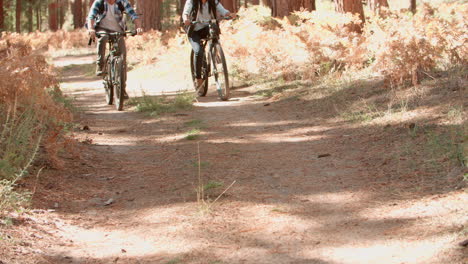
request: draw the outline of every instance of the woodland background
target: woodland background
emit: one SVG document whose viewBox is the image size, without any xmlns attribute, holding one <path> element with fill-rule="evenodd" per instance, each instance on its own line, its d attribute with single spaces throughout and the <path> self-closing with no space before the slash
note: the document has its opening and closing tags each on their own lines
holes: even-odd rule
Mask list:
<svg viewBox="0 0 468 264">
<path fill-rule="evenodd" d="M 55 31 L 61 29 L 69 30 L 82 28 L 85 22 L 86 16 L 93 0 L 48 0 L 0 0 L 0 31 L 23 32 L 44 31 L 48 30 Z M 144 27 L 147 29 L 163 30 L 175 22 L 174 15 L 180 13 L 186 0 L 129 0 L 135 6 L 138 13 L 143 14 Z M 255 5 L 261 4 L 270 8 L 273 16 L 278 17 L 289 16 L 292 12 L 304 9 L 312 11 L 317 9 L 317 4 L 315 0 L 223 0 L 219 1 L 229 10 L 237 12 L 241 6 L 246 7 L 250 4 Z M 365 1 L 357 0 L 335 0 L 336 10 L 343 13 L 350 12 L 359 14 L 362 20 L 364 17 L 363 4 L 368 5 L 371 10 L 376 11 L 383 7 L 389 7 L 389 2 L 386 0 L 369 0 Z M 396 1 L 390 1 L 392 7 L 397 7 L 406 8 L 416 13 L 416 0 L 398 0 Z"/>
</svg>

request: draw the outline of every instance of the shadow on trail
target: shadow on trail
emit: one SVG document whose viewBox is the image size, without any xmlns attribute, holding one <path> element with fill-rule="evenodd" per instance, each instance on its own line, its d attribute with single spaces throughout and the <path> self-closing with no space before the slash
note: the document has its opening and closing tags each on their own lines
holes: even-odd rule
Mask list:
<svg viewBox="0 0 468 264">
<path fill-rule="evenodd" d="M 75 258 L 65 255 L 55 255 L 44 257 L 45 260 L 55 263 L 82 263 L 105 264 L 111 263 L 120 264 L 153 264 L 162 263 L 167 264 L 172 263 L 176 264 L 180 263 L 189 264 L 226 264 L 243 263 L 247 261 L 258 261 L 254 263 L 263 264 L 271 263 L 273 261 L 283 260 L 283 263 L 300 264 L 339 264 L 337 263 L 315 258 L 297 258 L 292 256 L 277 258 L 275 258 L 275 252 L 266 259 L 262 254 L 252 259 L 243 258 L 235 259 L 226 259 L 224 255 L 217 253 L 209 254 L 205 252 L 208 250 L 195 250 L 190 252 L 179 254 L 157 254 L 141 257 L 132 257 L 130 252 L 121 253 L 119 257 L 99 258 Z M 225 251 L 231 251 L 236 249 L 225 248 Z M 200 261 L 201 258 L 204 261 Z"/>
<path fill-rule="evenodd" d="M 182 241 L 202 241 L 214 245 L 214 249 L 201 247 L 183 254 L 167 254 L 138 257 L 83 259 L 78 261 L 137 263 L 155 263 L 177 259 L 182 263 L 196 263 L 200 259 L 230 263 L 299 263 L 336 264 L 321 259 L 298 256 L 298 247 L 304 252 L 325 254 L 329 248 L 363 247 L 366 243 L 391 241 L 394 233 L 408 232 L 408 237 L 415 240 L 435 237 L 454 231 L 442 228 L 436 231 L 428 231 L 423 235 L 417 233 L 420 218 L 397 216 L 392 218 L 378 217 L 371 219 L 365 216 L 366 211 L 409 200 L 453 191 L 453 184 L 449 182 L 446 171 L 434 169 L 425 163 L 422 145 L 427 138 L 427 133 L 414 133 L 404 126 L 392 125 L 388 126 L 367 124 L 354 125 L 334 119 L 338 113 L 365 99 L 380 98 L 382 105 L 389 102 L 388 90 L 369 91 L 365 85 L 356 84 L 317 99 L 305 100 L 294 98 L 266 104 L 264 100 L 252 97 L 248 104 L 235 99 L 253 96 L 251 92 L 242 89 L 233 91 L 233 101 L 221 102 L 214 92 L 199 100 L 194 109 L 174 114 L 165 114 L 156 118 L 146 117 L 134 112 L 114 112 L 112 106 L 104 105 L 103 96 L 87 95 L 79 99 L 91 102 L 88 112 L 93 124 L 88 134 L 109 137 L 99 146 L 89 146 L 96 151 L 103 146 L 108 147 L 110 154 L 88 162 L 99 162 L 100 169 L 95 169 L 92 177 L 107 178 L 105 186 L 116 200 L 109 206 L 87 204 L 80 208 L 86 210 L 110 211 L 116 219 L 130 219 L 131 225 L 119 226 L 119 230 L 132 231 L 133 225 L 146 226 L 149 234 L 171 237 L 170 227 L 183 228 Z M 196 190 L 199 175 L 205 182 L 220 182 L 222 186 L 210 199 L 217 197 L 227 186 L 236 181 L 232 188 L 219 200 L 212 214 L 205 218 L 195 216 L 199 207 Z M 249 212 L 248 219 L 254 221 L 259 229 L 250 229 L 252 223 L 243 221 L 244 210 Z M 195 140 L 189 140 L 188 135 L 194 128 L 199 131 Z M 104 228 L 108 223 L 103 221 L 94 223 L 94 229 Z M 388 247 L 388 257 L 398 253 L 399 249 Z M 411 121 L 422 125 L 429 121 L 428 117 Z M 243 248 L 251 250 L 247 258 L 242 256 Z M 278 93 L 291 88 L 286 86 L 277 88 Z M 443 131 L 454 129 L 449 126 L 438 126 Z M 126 141 L 111 139 L 117 135 Z M 192 226 L 187 226 L 184 221 L 195 222 Z M 200 176 L 198 165 L 199 158 L 202 166 Z M 229 260 L 222 253 L 229 250 Z M 292 227 L 288 222 L 301 223 Z M 74 215 L 73 211 L 60 213 Z M 123 122 L 116 126 L 114 120 Z M 117 165 L 119 170 L 109 170 Z M 324 240 L 317 241 L 317 235 Z M 416 149 L 408 152 L 407 148 Z"/>
</svg>

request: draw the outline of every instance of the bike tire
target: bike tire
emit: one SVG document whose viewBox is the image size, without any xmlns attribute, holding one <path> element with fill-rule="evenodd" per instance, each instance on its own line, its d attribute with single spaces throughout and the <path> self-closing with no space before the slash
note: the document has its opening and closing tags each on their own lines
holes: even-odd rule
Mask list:
<svg viewBox="0 0 468 264">
<path fill-rule="evenodd" d="M 113 71 L 112 75 L 114 92 L 115 106 L 118 111 L 123 111 L 124 101 L 123 84 L 125 80 L 124 81 L 124 76 L 123 72 L 124 68 L 123 61 L 121 57 L 116 57 L 113 64 Z"/>
<path fill-rule="evenodd" d="M 106 67 L 104 70 L 106 73 L 103 79 L 104 86 L 106 94 L 106 102 L 108 105 L 112 105 L 113 103 L 113 97 L 114 93 L 113 90 L 112 79 L 110 74 L 111 64 L 110 60 L 107 60 L 105 66 Z"/>
<path fill-rule="evenodd" d="M 198 87 L 196 79 L 196 73 L 194 63 L 195 59 L 195 55 L 193 51 L 193 49 L 190 56 L 190 60 L 191 70 L 192 80 L 195 90 L 196 91 L 198 96 L 202 97 L 206 96 L 208 89 L 209 66 L 206 59 L 206 55 L 204 56 L 202 66 L 201 73 L 201 77 L 204 81 L 204 85 L 200 87 Z"/>
<path fill-rule="evenodd" d="M 216 43 L 211 50 L 211 57 L 213 70 L 213 74 L 215 79 L 216 88 L 218 93 L 219 98 L 224 101 L 228 100 L 230 95 L 229 76 L 227 65 L 224 53 L 220 44 Z"/>
</svg>

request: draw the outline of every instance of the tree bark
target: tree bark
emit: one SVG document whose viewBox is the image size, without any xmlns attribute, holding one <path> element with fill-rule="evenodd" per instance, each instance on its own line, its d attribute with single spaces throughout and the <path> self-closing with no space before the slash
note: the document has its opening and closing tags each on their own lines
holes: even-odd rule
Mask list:
<svg viewBox="0 0 468 264">
<path fill-rule="evenodd" d="M 3 0 L 0 0 L 0 32 L 4 30 L 4 11 Z"/>
<path fill-rule="evenodd" d="M 370 9 L 376 13 L 379 13 L 381 7 L 389 7 L 388 1 L 386 0 L 368 0 L 369 5 Z"/>
<path fill-rule="evenodd" d="M 410 0 L 410 9 L 413 14 L 416 13 L 416 0 Z"/>
<path fill-rule="evenodd" d="M 21 14 L 22 4 L 22 0 L 16 0 L 16 9 L 15 22 L 16 32 L 19 33 L 21 32 Z"/>
<path fill-rule="evenodd" d="M 42 30 L 41 26 L 42 28 L 42 21 L 41 14 L 42 16 L 41 9 L 42 8 L 40 4 L 36 6 L 36 30 L 40 31 Z"/>
<path fill-rule="evenodd" d="M 82 20 L 82 24 L 84 25 L 85 21 L 86 23 L 88 12 L 89 12 L 89 8 L 90 8 L 88 3 L 87 0 L 82 0 L 82 15 L 83 13 Z"/>
<path fill-rule="evenodd" d="M 57 0 L 58 12 L 58 16 L 59 28 L 62 29 L 65 21 L 65 15 L 67 11 L 68 6 L 70 6 L 64 1 L 66 0 Z"/>
<path fill-rule="evenodd" d="M 290 12 L 302 10 L 300 9 L 303 8 L 309 11 L 311 11 L 316 10 L 315 1 L 316 0 L 292 0 L 288 2 L 290 2 L 289 8 Z"/>
<path fill-rule="evenodd" d="M 137 9 L 137 13 L 143 15 L 140 17 L 142 24 L 143 28 L 146 30 L 161 30 L 161 10 L 162 0 L 136 0 Z"/>
<path fill-rule="evenodd" d="M 178 1 L 177 10 L 178 8 L 177 12 L 180 16 L 182 14 L 186 1 L 187 0 L 178 0 L 177 3 Z"/>
<path fill-rule="evenodd" d="M 28 24 L 28 32 L 32 32 L 33 30 L 33 0 L 28 0 L 28 8 L 27 12 Z"/>
<path fill-rule="evenodd" d="M 83 11 L 82 7 L 83 5 L 82 0 L 75 0 L 73 4 L 73 9 L 72 7 L 73 13 L 73 20 L 74 28 L 77 29 L 82 27 L 83 25 L 83 15 L 82 11 Z"/>
<path fill-rule="evenodd" d="M 279 17 L 289 16 L 292 12 L 301 10 L 302 8 L 311 11 L 316 10 L 315 1 L 316 0 L 271 0 L 267 1 L 263 0 L 262 3 L 267 5 L 267 6 L 271 8 L 272 12 L 272 16 Z"/>
<path fill-rule="evenodd" d="M 303 2 L 302 6 L 309 11 L 315 11 L 316 9 L 316 1 L 314 0 L 303 0 Z"/>
<path fill-rule="evenodd" d="M 362 26 L 365 21 L 364 12 L 362 2 L 361 0 L 334 0 L 335 2 L 335 8 L 337 12 L 342 13 L 352 13 L 353 15 L 358 14 L 361 21 L 361 24 L 354 24 L 349 25 L 349 29 L 354 32 L 361 33 L 362 33 Z"/>
<path fill-rule="evenodd" d="M 53 3 L 49 3 L 48 7 L 49 15 L 49 29 L 52 31 L 57 31 L 58 29 L 58 18 L 57 7 L 57 3 L 55 2 L 51 2 Z"/>
<path fill-rule="evenodd" d="M 290 0 L 276 0 L 277 4 L 276 6 L 277 10 L 277 15 L 278 17 L 282 17 L 290 15 L 291 11 L 290 7 Z"/>
<path fill-rule="evenodd" d="M 231 12 L 237 12 L 238 8 L 237 7 L 237 1 L 235 0 L 220 0 L 221 4 L 228 10 Z"/>
</svg>

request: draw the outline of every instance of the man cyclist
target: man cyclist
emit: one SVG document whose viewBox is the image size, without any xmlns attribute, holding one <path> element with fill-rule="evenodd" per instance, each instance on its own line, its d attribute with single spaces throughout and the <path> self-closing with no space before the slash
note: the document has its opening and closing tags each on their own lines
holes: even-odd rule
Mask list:
<svg viewBox="0 0 468 264">
<path fill-rule="evenodd" d="M 201 39 L 207 38 L 209 31 L 208 25 L 202 23 L 208 22 L 212 19 L 216 19 L 219 15 L 224 16 L 229 16 L 234 18 L 236 14 L 226 10 L 218 0 L 187 0 L 185 4 L 182 16 L 185 26 L 190 26 L 187 33 L 191 45 L 195 55 L 194 66 L 196 73 L 197 85 L 199 88 L 203 84 L 203 80 L 201 77 L 201 72 L 202 62 L 204 54 L 204 50 L 201 46 Z M 192 21 L 202 22 L 191 26 Z"/>
<path fill-rule="evenodd" d="M 87 19 L 88 32 L 93 41 L 96 37 L 96 32 L 101 33 L 110 33 L 119 32 L 123 33 L 126 29 L 125 20 L 123 14 L 125 12 L 130 16 L 136 28 L 137 33 L 142 34 L 143 30 L 138 16 L 128 0 L 94 0 L 89 12 Z M 96 63 L 97 64 L 96 71 L 96 76 L 101 76 L 104 74 L 103 69 L 105 61 L 105 54 L 108 37 L 107 35 L 102 35 L 98 37 L 97 46 L 97 54 L 98 52 Z M 124 58 L 124 65 L 126 65 L 126 47 L 124 38 L 120 38 L 119 46 Z M 124 84 L 123 88 L 124 94 L 124 98 L 128 98 Z M 124 80 L 126 80 L 126 70 L 124 70 Z"/>
</svg>

